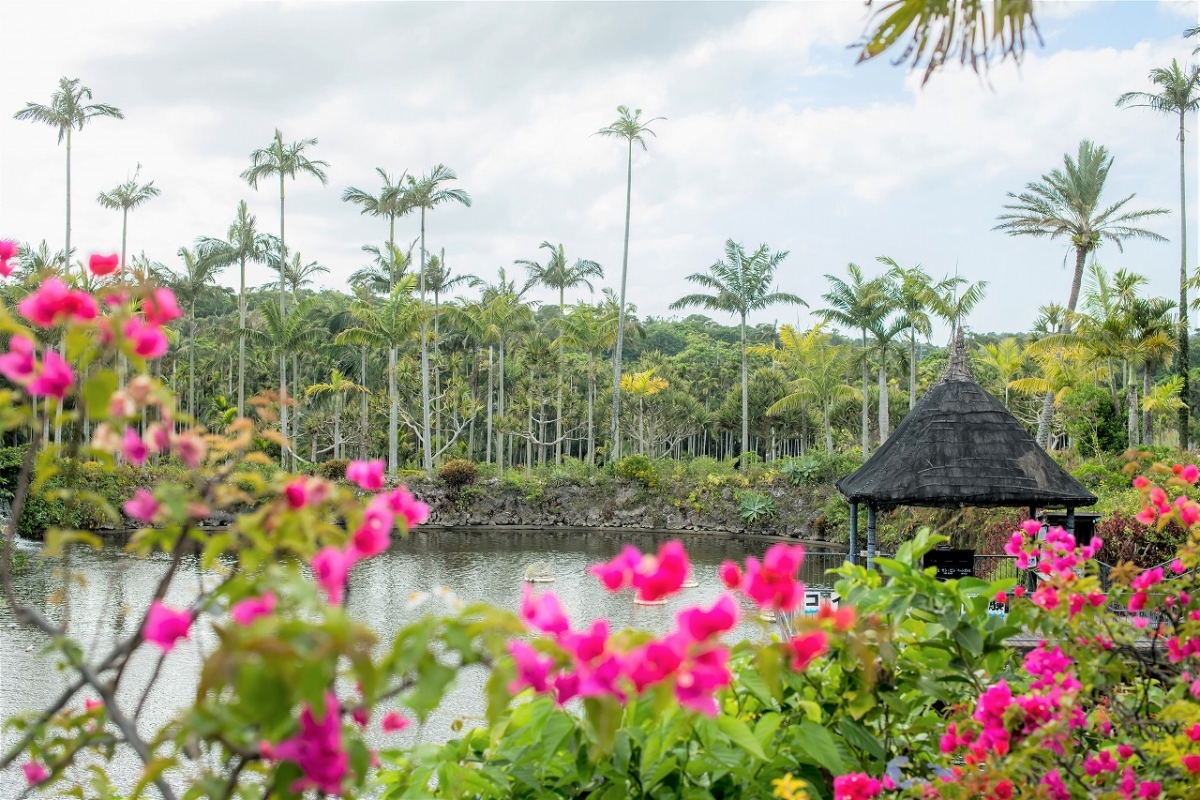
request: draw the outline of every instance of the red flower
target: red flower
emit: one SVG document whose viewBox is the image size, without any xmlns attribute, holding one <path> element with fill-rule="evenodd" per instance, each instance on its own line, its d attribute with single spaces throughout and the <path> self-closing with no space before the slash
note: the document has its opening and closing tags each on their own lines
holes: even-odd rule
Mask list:
<svg viewBox="0 0 1200 800">
<path fill-rule="evenodd" d="M 151 295 L 143 300 L 142 309 L 144 318 L 149 325 L 160 326 L 183 316 L 182 312 L 178 306 L 175 295 L 169 288 L 156 288 Z"/>
<path fill-rule="evenodd" d="M 742 572 L 739 566 L 734 561 L 726 560 L 720 566 L 718 572 L 721 582 L 729 589 L 736 589 L 740 584 L 742 580 Z"/>
<path fill-rule="evenodd" d="M 22 300 L 18 305 L 19 312 L 37 327 L 49 328 L 64 320 L 71 319 L 80 321 L 94 319 L 97 315 L 97 304 L 90 294 L 81 291 L 71 290 L 59 279 L 51 277 L 45 280 L 36 291 Z"/>
<path fill-rule="evenodd" d="M 713 637 L 717 637 L 730 630 L 737 624 L 738 612 L 736 604 L 729 595 L 722 595 L 708 611 L 698 607 L 690 608 L 679 613 L 677 617 L 679 629 L 693 642 L 703 642 Z"/>
<path fill-rule="evenodd" d="M 792 654 L 792 665 L 795 670 L 800 671 L 804 670 L 817 658 L 828 651 L 828 634 L 822 630 L 814 630 L 793 637 L 790 642 L 790 647 Z"/>
<path fill-rule="evenodd" d="M 169 652 L 179 639 L 187 639 L 190 626 L 193 620 L 193 614 L 188 610 L 179 610 L 168 607 L 160 601 L 155 601 L 151 606 L 147 616 L 143 636 L 145 640 L 156 645 L 165 652 Z"/>
<path fill-rule="evenodd" d="M 120 260 L 119 255 L 115 254 L 108 256 L 94 254 L 89 257 L 89 269 L 95 276 L 103 276 L 108 275 L 116 271 L 120 265 Z"/>
</svg>

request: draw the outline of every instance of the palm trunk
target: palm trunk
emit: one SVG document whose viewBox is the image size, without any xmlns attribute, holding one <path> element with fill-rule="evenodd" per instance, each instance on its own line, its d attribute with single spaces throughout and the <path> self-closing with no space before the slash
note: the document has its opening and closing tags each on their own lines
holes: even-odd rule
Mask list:
<svg viewBox="0 0 1200 800">
<path fill-rule="evenodd" d="M 618 315 L 618 328 L 614 354 L 614 368 L 612 414 L 612 440 L 609 456 L 610 461 L 619 460 L 621 454 L 619 421 L 621 392 L 620 385 L 621 378 L 624 334 L 630 224 L 632 164 L 632 138 L 628 144 L 627 177 L 627 196 L 622 268 Z"/>
<path fill-rule="evenodd" d="M 890 415 L 885 352 L 881 351 L 878 369 L 878 386 L 879 396 L 878 407 L 880 442 L 881 446 L 886 440 L 890 432 Z"/>
<path fill-rule="evenodd" d="M 389 473 L 394 476 L 398 469 L 398 406 L 396 348 L 389 348 L 388 377 L 389 408 L 388 445 L 388 463 Z"/>
<path fill-rule="evenodd" d="M 425 274 L 426 258 L 425 235 L 425 209 L 422 207 L 420 234 L 421 246 L 420 287 L 421 319 L 421 381 L 422 403 L 422 433 L 423 469 L 432 470 L 430 396 L 430 379 L 428 349 L 428 328 L 425 316 Z"/>
<path fill-rule="evenodd" d="M 916 395 L 916 377 L 917 373 L 916 360 L 916 352 L 915 329 L 910 329 L 910 371 L 909 394 L 909 410 L 911 411 L 915 405 Z"/>
<path fill-rule="evenodd" d="M 341 405 L 341 397 L 340 393 L 335 393 L 334 424 L 334 458 L 335 460 L 341 457 L 341 436 L 340 427 Z"/>
<path fill-rule="evenodd" d="M 287 366 L 286 353 L 280 352 L 280 403 L 281 413 L 280 418 L 281 432 L 284 442 L 281 448 L 281 464 L 284 469 L 288 469 L 288 448 L 287 444 L 288 428 L 287 385 Z M 285 188 L 284 175 L 280 173 L 280 241 L 279 272 L 279 297 L 280 319 L 282 325 L 284 321 L 285 305 L 284 262 L 286 252 L 285 239 Z"/>
<path fill-rule="evenodd" d="M 742 441 L 742 467 L 744 471 L 749 465 L 745 456 L 749 451 L 748 381 L 748 358 L 746 342 L 746 315 L 742 312 L 741 317 L 740 332 L 741 354 L 741 384 L 742 394 L 741 401 L 742 423 L 741 429 Z"/>
<path fill-rule="evenodd" d="M 195 369 L 194 354 L 195 350 L 194 346 L 195 336 L 195 302 L 193 298 L 190 304 L 189 331 L 189 388 L 188 411 L 195 421 Z"/>
<path fill-rule="evenodd" d="M 833 443 L 831 427 L 830 412 L 830 404 L 826 403 L 823 410 L 824 435 L 826 452 L 831 455 L 833 452 Z"/>
<path fill-rule="evenodd" d="M 369 442 L 368 421 L 368 391 L 361 392 L 360 430 L 362 439 L 360 447 L 360 458 L 365 459 L 368 455 Z M 361 364 L 360 377 L 365 391 L 367 386 L 367 349 L 365 345 L 361 347 Z"/>
<path fill-rule="evenodd" d="M 126 263 L 127 226 L 128 207 L 123 206 L 122 225 L 121 254 L 121 270 L 124 270 Z"/>
<path fill-rule="evenodd" d="M 595 384 L 594 361 L 594 357 L 593 353 L 589 352 L 588 379 L 588 410 L 587 431 L 588 465 L 595 464 L 594 453 L 594 401 L 596 388 Z"/>
<path fill-rule="evenodd" d="M 1152 428 L 1151 411 L 1143 409 L 1142 414 L 1142 441 L 1145 443 L 1151 443 Z M 1143 397 L 1148 396 L 1151 388 L 1151 380 L 1149 363 L 1143 366 Z"/>
<path fill-rule="evenodd" d="M 1068 304 L 1068 311 L 1073 313 L 1076 309 L 1081 287 L 1087 253 L 1086 249 L 1082 247 L 1076 247 L 1076 260 L 1071 289 Z M 1070 322 L 1069 317 L 1065 326 L 1066 330 L 1070 331 Z"/>
<path fill-rule="evenodd" d="M 863 328 L 862 333 L 862 393 L 863 397 L 861 411 L 861 446 L 864 462 L 869 456 L 869 369 L 867 361 L 867 331 Z"/>
<path fill-rule="evenodd" d="M 71 127 L 67 126 L 65 142 L 66 148 L 66 214 L 64 264 L 64 275 L 69 273 L 71 265 L 71 160 L 70 156 L 71 144 Z M 60 399 L 57 404 L 57 413 L 54 430 L 54 442 L 56 446 L 61 446 L 63 401 Z M 60 343 L 59 350 L 61 355 L 65 354 L 65 345 Z"/>
<path fill-rule="evenodd" d="M 557 420 L 556 429 L 555 464 L 562 464 L 563 418 L 563 391 L 565 360 L 565 352 L 564 331 L 560 328 L 559 337 L 559 369 L 556 408 Z M 560 286 L 560 298 L 559 307 L 560 315 L 559 320 L 561 324 L 565 316 L 565 297 L 564 288 Z"/>
<path fill-rule="evenodd" d="M 1046 450 L 1050 450 L 1050 428 L 1053 415 L 1054 403 L 1054 392 L 1047 392 L 1043 397 L 1042 409 L 1039 415 L 1037 434 L 1037 442 Z"/>
<path fill-rule="evenodd" d="M 239 320 L 239 345 L 238 368 L 237 413 L 239 418 L 244 417 L 245 365 L 246 321 L 246 259 L 244 254 L 240 260 Z"/>
<path fill-rule="evenodd" d="M 1187 289 L 1187 222 L 1186 199 L 1185 144 L 1185 113 L 1181 111 L 1179 122 L 1180 167 L 1181 243 L 1179 321 L 1177 372 L 1182 380 L 1180 395 L 1183 403 L 1178 412 L 1178 427 L 1180 446 L 1183 450 L 1190 446 L 1189 404 L 1191 400 L 1189 369 L 1190 368 Z"/>
<path fill-rule="evenodd" d="M 499 363 L 497 416 L 501 417 L 505 414 L 504 405 L 505 365 L 505 343 L 502 337 L 499 343 Z M 505 464 L 504 436 L 503 432 L 498 432 L 497 439 L 497 449 L 498 463 L 503 473 Z"/>
<path fill-rule="evenodd" d="M 1137 396 L 1137 386 L 1135 382 L 1129 381 L 1127 388 L 1128 397 L 1127 408 L 1127 427 L 1128 443 L 1130 447 L 1135 447 L 1139 444 L 1138 439 L 1138 434 L 1139 430 L 1137 409 L 1138 405 Z"/>
<path fill-rule="evenodd" d="M 494 371 L 493 364 L 493 347 L 489 344 L 488 351 L 487 407 L 486 428 L 486 443 L 485 458 L 486 462 L 490 464 L 492 459 L 493 411 L 494 407 L 493 390 L 494 383 L 493 376 Z"/>
<path fill-rule="evenodd" d="M 296 404 L 293 410 L 292 423 L 292 440 L 296 447 L 293 451 L 293 470 L 299 470 L 298 451 L 300 436 L 300 401 L 302 396 L 300 390 L 300 377 L 298 355 L 293 351 L 292 358 L 292 371 L 291 376 Z"/>
</svg>

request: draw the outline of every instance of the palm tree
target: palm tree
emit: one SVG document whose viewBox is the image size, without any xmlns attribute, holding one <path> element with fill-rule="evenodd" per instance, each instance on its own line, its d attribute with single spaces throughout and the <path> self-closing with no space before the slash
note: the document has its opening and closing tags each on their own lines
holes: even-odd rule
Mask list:
<svg viewBox="0 0 1200 800">
<path fill-rule="evenodd" d="M 167 281 L 176 295 L 188 309 L 188 344 L 189 386 L 188 413 L 194 418 L 196 413 L 195 398 L 195 334 L 196 320 L 195 309 L 196 301 L 206 294 L 211 289 L 215 276 L 224 267 L 216 262 L 200 257 L 196 250 L 189 250 L 184 246 L 176 252 L 184 264 L 179 272 L 165 267 Z"/>
<path fill-rule="evenodd" d="M 433 294 L 434 301 L 433 306 L 434 394 L 438 405 L 437 420 L 434 432 L 436 439 L 440 439 L 442 434 L 441 385 L 442 362 L 440 357 L 441 339 L 441 322 L 442 310 L 440 301 L 441 295 L 462 284 L 473 287 L 479 285 L 480 281 L 477 276 L 467 273 L 454 276 L 446 263 L 445 250 L 443 247 L 440 254 L 428 256 L 424 272 L 424 280 L 427 291 Z"/>
<path fill-rule="evenodd" d="M 362 285 L 372 292 L 386 296 L 392 289 L 407 273 L 412 263 L 412 251 L 418 242 L 414 239 L 407 251 L 385 242 L 380 246 L 369 244 L 362 245 L 361 249 L 371 256 L 371 261 L 351 274 L 350 283 L 357 285 Z"/>
<path fill-rule="evenodd" d="M 371 347 L 388 351 L 389 441 L 388 466 L 390 474 L 395 475 L 399 468 L 398 455 L 398 428 L 399 408 L 396 361 L 393 355 L 400 344 L 412 337 L 420 325 L 421 308 L 413 302 L 412 292 L 416 282 L 414 276 L 405 276 L 393 289 L 387 298 L 378 306 L 365 299 L 360 299 L 351 310 L 358 324 L 341 332 L 335 339 L 335 343 Z"/>
<path fill-rule="evenodd" d="M 894 347 L 893 343 L 900 334 L 909 327 L 907 320 L 902 315 L 889 321 L 888 317 L 898 309 L 884 287 L 884 312 L 870 327 L 878 354 L 878 425 L 881 445 L 890 435 L 890 416 L 887 368 L 889 353 Z"/>
<path fill-rule="evenodd" d="M 627 146 L 627 179 L 626 208 L 622 268 L 618 310 L 620 315 L 614 352 L 612 427 L 612 448 L 611 459 L 620 459 L 620 385 L 624 340 L 626 298 L 631 208 L 632 150 L 635 142 L 647 151 L 644 135 L 657 136 L 649 127 L 651 123 L 661 120 L 665 121 L 665 117 L 655 117 L 644 122 L 640 120 L 641 109 L 636 109 L 631 113 L 627 106 L 621 105 L 617 107 L 618 117 L 614 122 L 596 132 L 600 137 L 625 139 Z"/>
<path fill-rule="evenodd" d="M 603 268 L 596 262 L 578 258 L 573 264 L 569 264 L 562 243 L 556 245 L 544 240 L 538 248 L 550 250 L 550 256 L 545 265 L 529 260 L 518 260 L 513 263 L 525 268 L 529 274 L 528 286 L 540 285 L 550 289 L 557 289 L 559 294 L 559 324 L 565 319 L 565 289 L 585 285 L 590 292 L 594 290 L 589 278 L 603 278 Z M 563 386 L 563 366 L 565 358 L 565 338 L 559 334 L 559 369 L 557 399 L 556 463 L 562 463 Z"/>
<path fill-rule="evenodd" d="M 279 358 L 281 385 L 285 385 L 285 373 L 288 357 L 297 353 L 310 344 L 317 336 L 316 326 L 312 324 L 311 317 L 318 304 L 316 298 L 311 297 L 301 300 L 287 312 L 271 303 L 264 303 L 261 307 L 263 327 L 257 334 Z M 298 467 L 298 457 L 293 447 L 288 446 L 288 429 L 284 412 L 287 401 L 286 395 L 280 395 L 281 417 L 285 421 L 281 428 L 281 467 L 289 470 L 288 457 L 290 452 L 292 471 Z"/>
<path fill-rule="evenodd" d="M 860 355 L 862 370 L 861 445 L 864 461 L 869 455 L 869 381 L 867 335 L 871 328 L 886 316 L 889 312 L 885 287 L 878 279 L 866 281 L 860 266 L 851 262 L 846 269 L 851 281 L 845 281 L 833 275 L 824 275 L 830 284 L 830 291 L 822 297 L 832 307 L 818 310 L 816 314 L 823 320 L 857 330 L 861 333 L 861 350 Z"/>
<path fill-rule="evenodd" d="M 286 260 L 285 217 L 285 180 L 306 174 L 317 178 L 324 186 L 329 181 L 323 169 L 329 165 L 322 160 L 310 160 L 304 152 L 319 141 L 315 138 L 285 144 L 280 130 L 276 129 L 274 139 L 268 147 L 257 149 L 251 153 L 251 166 L 240 175 L 253 188 L 257 189 L 259 181 L 274 176 L 279 177 L 280 221 L 280 232 L 278 244 L 278 263 Z M 288 428 L 286 366 L 286 357 L 281 349 L 280 379 L 281 434 L 286 438 Z M 282 279 L 279 286 L 279 319 L 283 319 L 285 308 L 285 291 Z M 286 448 L 281 448 L 281 458 L 286 462 L 287 455 Z"/>
<path fill-rule="evenodd" d="M 387 242 L 390 250 L 395 250 L 395 220 L 412 209 L 405 192 L 404 183 L 408 176 L 406 169 L 397 181 L 383 169 L 377 167 L 376 171 L 384 183 L 378 194 L 374 195 L 364 190 L 353 187 L 346 188 L 342 195 L 342 200 L 361 206 L 361 214 L 387 218 L 389 226 L 389 234 Z M 386 292 L 390 293 L 393 286 L 389 285 Z"/>
<path fill-rule="evenodd" d="M 603 350 L 614 346 L 619 317 L 615 314 L 604 315 L 602 307 L 581 303 L 573 307 L 572 311 L 562 318 L 563 326 L 562 336 L 566 344 L 586 352 L 588 357 L 587 377 L 588 381 L 587 410 L 587 460 L 590 465 L 595 463 L 594 409 L 597 390 L 596 359 Z"/>
<path fill-rule="evenodd" d="M 497 283 L 484 285 L 478 313 L 469 318 L 477 328 L 476 333 L 479 339 L 498 348 L 498 397 L 496 407 L 496 416 L 503 417 L 505 410 L 505 363 L 507 344 L 515 334 L 533 327 L 534 317 L 531 305 L 524 300 L 525 288 L 518 288 L 515 280 L 509 280 L 503 267 L 498 270 Z M 504 455 L 504 432 L 496 432 L 497 462 L 503 472 L 505 466 Z M 492 428 L 492 404 L 490 394 L 491 381 L 490 377 L 491 363 L 489 359 L 488 431 L 490 436 Z"/>
<path fill-rule="evenodd" d="M 1064 153 L 1064 170 L 1056 169 L 1042 176 L 1041 181 L 1027 184 L 1025 191 L 1019 194 L 1007 193 L 1014 202 L 1003 206 L 1012 213 L 1000 214 L 995 230 L 1003 230 L 1012 235 L 1069 239 L 1075 254 L 1075 266 L 1067 310 L 1074 314 L 1079 297 L 1086 258 L 1107 239 L 1123 251 L 1124 241 L 1132 239 L 1166 240 L 1160 234 L 1134 225 L 1147 217 L 1170 213 L 1167 209 L 1122 210 L 1135 195 L 1130 195 L 1104 208 L 1100 208 L 1100 200 L 1113 159 L 1106 148 L 1085 140 L 1080 143 L 1076 159 Z"/>
<path fill-rule="evenodd" d="M 638 398 L 639 422 L 639 455 L 646 455 L 645 410 L 645 399 L 652 396 L 669 387 L 669 382 L 664 378 L 654 375 L 655 367 L 645 371 L 628 375 L 622 377 L 622 390 Z"/>
<path fill-rule="evenodd" d="M 430 381 L 428 351 L 428 328 L 425 313 L 426 246 L 425 241 L 426 213 L 443 204 L 453 202 L 469 207 L 472 199 L 465 190 L 454 188 L 445 188 L 443 184 L 457 179 L 456 172 L 440 163 L 419 179 L 408 176 L 409 184 L 404 193 L 405 200 L 411 208 L 419 208 L 421 213 L 420 237 L 421 259 L 420 267 L 421 339 L 421 389 L 422 393 L 423 469 L 432 470 L 431 412 L 430 403 Z"/>
<path fill-rule="evenodd" d="M 1128 312 L 1134 348 L 1140 355 L 1143 384 L 1143 395 L 1148 396 L 1151 391 L 1151 374 L 1154 367 L 1169 360 L 1177 348 L 1177 343 L 1171 335 L 1175 323 L 1172 312 L 1175 308 L 1174 302 L 1160 297 L 1150 298 L 1134 298 L 1129 302 Z M 1142 420 L 1142 437 L 1144 442 L 1150 442 L 1152 432 L 1150 412 L 1144 410 Z"/>
<path fill-rule="evenodd" d="M 91 104 L 84 102 L 92 99 L 92 89 L 81 85 L 79 79 L 69 79 L 61 77 L 58 90 L 53 93 L 49 105 L 28 102 L 25 108 L 14 114 L 14 119 L 39 122 L 57 129 L 58 142 L 66 145 L 66 216 L 64 253 L 71 254 L 71 135 L 73 130 L 81 131 L 86 123 L 96 117 L 124 118 L 123 113 L 115 107 L 107 104 Z"/>
<path fill-rule="evenodd" d="M 708 273 L 697 273 L 687 276 L 688 281 L 712 290 L 713 294 L 691 294 L 679 299 L 670 306 L 672 310 L 696 306 L 736 314 L 740 317 L 742 364 L 742 453 L 749 452 L 749 378 L 746 336 L 746 320 L 749 313 L 780 303 L 807 305 L 799 296 L 770 290 L 778 266 L 788 255 L 787 251 L 770 252 L 767 245 L 763 244 L 753 253 L 747 256 L 742 245 L 730 239 L 725 244 L 725 259 L 710 265 Z M 743 458 L 743 469 L 749 465 Z"/>
<path fill-rule="evenodd" d="M 310 385 L 305 393 L 310 396 L 314 395 L 329 394 L 333 395 L 334 407 L 333 458 L 337 459 L 342 457 L 342 449 L 340 420 L 344 395 L 352 392 L 367 393 L 366 388 L 349 380 L 337 369 L 332 369 L 329 382 Z"/>
<path fill-rule="evenodd" d="M 195 249 L 202 259 L 212 263 L 215 269 L 224 268 L 235 263 L 239 265 L 239 337 L 238 360 L 237 417 L 243 417 L 245 412 L 245 350 L 247 326 L 246 321 L 246 262 L 263 262 L 273 247 L 273 237 L 257 230 L 255 216 L 249 212 L 247 202 L 243 200 L 239 202 L 235 218 L 228 229 L 225 240 L 209 237 L 201 237 L 196 240 Z"/>
<path fill-rule="evenodd" d="M 946 278 L 935 284 L 929 274 L 919 264 L 909 268 L 901 267 L 893 258 L 881 256 L 876 259 L 890 268 L 887 274 L 890 289 L 894 296 L 894 302 L 903 315 L 909 334 L 909 410 L 914 407 L 916 399 L 916 338 L 919 334 L 928 340 L 932 335 L 932 324 L 931 313 L 936 315 L 940 293 L 951 289 L 956 279 Z"/>
<path fill-rule="evenodd" d="M 1144 412 L 1152 417 L 1156 413 L 1168 413 L 1178 410 L 1186 404 L 1179 398 L 1183 387 L 1183 381 L 1176 375 L 1151 388 L 1144 397 L 1142 403 L 1142 408 Z M 1156 445 L 1158 436 L 1154 436 L 1155 442 Z"/>
<path fill-rule="evenodd" d="M 126 260 L 127 220 L 129 211 L 135 209 L 161 194 L 160 189 L 154 186 L 154 181 L 139 185 L 137 181 L 140 168 L 139 164 L 133 177 L 122 184 L 107 192 L 100 192 L 96 200 L 103 208 L 122 211 L 121 264 L 123 270 Z"/>
<path fill-rule="evenodd" d="M 1156 94 L 1141 92 L 1123 93 L 1116 101 L 1117 107 L 1142 107 L 1178 117 L 1178 129 L 1180 176 L 1180 248 L 1181 252 L 1180 273 L 1180 297 L 1179 304 L 1177 373 L 1182 382 L 1180 394 L 1184 401 L 1178 412 L 1178 426 L 1181 448 L 1189 444 L 1189 401 L 1191 397 L 1189 382 L 1189 332 L 1187 290 L 1187 235 L 1185 141 L 1185 120 L 1187 113 L 1200 110 L 1200 66 L 1192 65 L 1182 69 L 1176 59 L 1169 68 L 1156 68 L 1150 72 L 1149 79 L 1161 90 Z"/>
<path fill-rule="evenodd" d="M 315 261 L 304 263 L 300 252 L 295 252 L 290 259 L 285 259 L 282 271 L 279 267 L 278 255 L 272 253 L 268 255 L 267 260 L 276 271 L 282 273 L 282 281 L 284 286 L 289 289 L 294 299 L 298 299 L 300 291 L 312 285 L 314 276 L 320 274 L 329 274 L 329 269 Z M 264 289 L 274 289 L 278 288 L 276 281 L 263 286 Z"/>
<path fill-rule="evenodd" d="M 996 344 L 987 344 L 982 347 L 979 356 L 980 363 L 996 371 L 1004 387 L 1004 405 L 1007 410 L 1009 406 L 1010 394 L 1010 384 L 1020 373 L 1024 365 L 1025 357 L 1015 337 L 1007 337 Z"/>
<path fill-rule="evenodd" d="M 845 376 L 852 356 L 846 347 L 833 344 L 829 335 L 823 331 L 821 323 L 802 335 L 789 325 L 780 326 L 781 361 L 796 371 L 797 377 L 791 384 L 791 392 L 768 408 L 767 414 L 771 416 L 797 411 L 803 412 L 809 402 L 815 402 L 821 409 L 826 454 L 833 454 L 831 415 L 835 403 L 857 398 L 859 391 L 845 382 Z"/>
</svg>

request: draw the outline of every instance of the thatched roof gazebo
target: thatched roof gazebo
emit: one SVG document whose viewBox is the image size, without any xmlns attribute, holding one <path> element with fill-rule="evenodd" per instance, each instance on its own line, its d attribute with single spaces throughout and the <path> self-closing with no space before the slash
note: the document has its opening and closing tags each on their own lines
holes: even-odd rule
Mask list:
<svg viewBox="0 0 1200 800">
<path fill-rule="evenodd" d="M 851 503 L 850 561 L 857 560 L 858 504 L 867 504 L 867 561 L 875 556 L 875 511 L 902 506 L 957 508 L 966 506 L 1028 508 L 1031 519 L 1039 508 L 1066 508 L 1068 528 L 1073 530 L 1075 508 L 1095 504 L 1097 498 L 1049 457 L 1005 407 L 975 382 L 967 359 L 961 327 L 955 333 L 949 362 L 941 378 L 919 401 L 892 434 L 858 470 L 836 482 L 837 488 Z"/>
</svg>

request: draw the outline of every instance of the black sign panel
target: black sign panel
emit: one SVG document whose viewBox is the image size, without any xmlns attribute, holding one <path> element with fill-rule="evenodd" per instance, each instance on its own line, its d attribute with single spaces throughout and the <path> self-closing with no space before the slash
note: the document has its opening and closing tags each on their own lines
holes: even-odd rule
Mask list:
<svg viewBox="0 0 1200 800">
<path fill-rule="evenodd" d="M 974 561 L 975 551 L 964 549 L 936 549 L 926 553 L 923 559 L 923 568 L 935 567 L 937 571 L 936 576 L 939 580 L 959 579 L 974 576 Z"/>
</svg>

